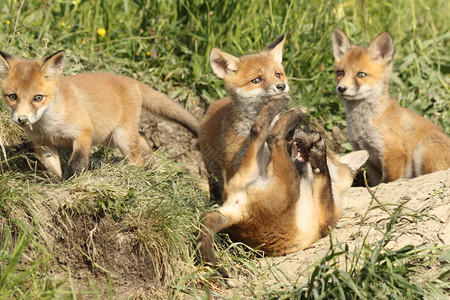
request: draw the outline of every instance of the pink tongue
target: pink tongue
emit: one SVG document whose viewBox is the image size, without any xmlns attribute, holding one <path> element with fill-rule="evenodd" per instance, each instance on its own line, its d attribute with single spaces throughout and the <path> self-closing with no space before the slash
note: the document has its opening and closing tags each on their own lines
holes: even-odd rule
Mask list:
<svg viewBox="0 0 450 300">
<path fill-rule="evenodd" d="M 304 157 L 302 156 L 299 145 L 296 142 L 295 144 L 297 147 L 297 152 L 296 159 L 300 161 L 300 162 L 304 162 L 306 161 Z"/>
</svg>

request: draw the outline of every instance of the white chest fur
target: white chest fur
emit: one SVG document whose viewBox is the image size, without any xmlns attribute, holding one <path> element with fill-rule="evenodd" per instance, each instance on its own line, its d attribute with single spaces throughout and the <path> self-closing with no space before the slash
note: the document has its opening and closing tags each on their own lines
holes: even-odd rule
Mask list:
<svg viewBox="0 0 450 300">
<path fill-rule="evenodd" d="M 349 140 L 355 151 L 356 150 L 367 150 L 369 153 L 369 161 L 376 165 L 381 165 L 382 160 L 383 138 L 379 131 L 376 127 L 373 126 L 373 119 L 380 114 L 380 105 L 369 99 L 366 100 L 352 101 L 344 101 L 346 109 L 347 128 Z"/>
</svg>

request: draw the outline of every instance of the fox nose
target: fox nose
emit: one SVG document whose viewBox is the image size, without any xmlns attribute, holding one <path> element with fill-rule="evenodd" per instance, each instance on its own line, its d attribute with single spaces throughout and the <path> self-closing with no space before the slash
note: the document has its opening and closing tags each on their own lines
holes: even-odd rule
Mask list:
<svg viewBox="0 0 450 300">
<path fill-rule="evenodd" d="M 25 115 L 21 115 L 19 116 L 18 117 L 18 121 L 20 125 L 25 125 L 27 124 L 29 120 L 27 116 Z"/>
<path fill-rule="evenodd" d="M 337 90 L 341 93 L 344 93 L 347 89 L 347 87 L 345 86 L 338 86 Z"/>
<path fill-rule="evenodd" d="M 278 84 L 277 83 L 276 87 L 278 90 L 283 91 L 285 90 L 286 86 L 286 84 L 282 83 Z"/>
</svg>

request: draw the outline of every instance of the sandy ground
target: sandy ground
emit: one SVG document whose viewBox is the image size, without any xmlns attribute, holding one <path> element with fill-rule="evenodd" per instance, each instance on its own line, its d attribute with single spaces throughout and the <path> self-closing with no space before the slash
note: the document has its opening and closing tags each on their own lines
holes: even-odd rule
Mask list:
<svg viewBox="0 0 450 300">
<path fill-rule="evenodd" d="M 391 242 L 387 246 L 391 249 L 399 249 L 406 245 L 450 245 L 450 169 L 407 180 L 400 180 L 386 184 L 381 184 L 372 189 L 376 199 L 391 213 L 404 202 L 403 216 L 399 218 L 397 222 L 398 228 L 395 232 Z M 354 187 L 346 192 L 343 213 L 336 227 L 333 231 L 333 239 L 339 242 L 346 242 L 351 248 L 361 243 L 362 238 L 368 233 L 368 242 L 379 241 L 390 219 L 390 215 L 379 206 L 366 188 Z M 310 272 L 305 270 L 308 266 L 321 259 L 326 253 L 330 246 L 329 235 L 319 240 L 309 248 L 284 257 L 266 258 L 260 259 L 260 263 L 269 267 L 274 271 L 268 278 L 267 284 L 274 284 L 287 283 L 287 278 L 301 282 L 305 281 Z M 376 230 L 375 227 L 381 228 L 381 232 Z M 373 208 L 368 212 L 369 207 Z"/>
</svg>

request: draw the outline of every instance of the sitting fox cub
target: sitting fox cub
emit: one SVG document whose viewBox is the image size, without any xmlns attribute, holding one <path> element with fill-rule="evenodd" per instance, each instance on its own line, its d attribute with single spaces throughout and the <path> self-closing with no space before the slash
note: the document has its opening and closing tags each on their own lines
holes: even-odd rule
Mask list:
<svg viewBox="0 0 450 300">
<path fill-rule="evenodd" d="M 213 70 L 219 78 L 223 79 L 228 97 L 215 102 L 208 109 L 201 123 L 199 131 L 199 142 L 203 160 L 209 175 L 209 180 L 211 200 L 220 203 L 224 187 L 237 170 L 248 142 L 248 137 L 253 121 L 269 98 L 276 95 L 287 93 L 289 89 L 282 65 L 282 51 L 286 36 L 282 36 L 258 54 L 245 55 L 239 58 L 215 48 L 211 51 L 210 62 Z M 268 157 L 265 151 L 261 156 Z"/>
<path fill-rule="evenodd" d="M 250 131 L 249 142 L 238 169 L 225 187 L 222 206 L 216 211 L 205 213 L 202 221 L 204 226 L 199 235 L 199 250 L 201 258 L 217 268 L 217 261 L 212 251 L 213 235 L 225 229 L 234 241 L 240 241 L 252 247 L 261 246 L 261 250 L 271 255 L 284 255 L 307 247 L 328 232 L 328 226 L 334 226 L 340 213 L 342 193 L 350 187 L 357 170 L 369 157 L 366 151 L 354 152 L 341 157 L 336 156 L 326 150 L 325 144 L 318 134 L 308 135 L 300 130 L 294 133 L 292 145 L 287 147 L 286 137 L 304 117 L 306 110 L 300 106 L 283 113 L 269 132 L 269 128 L 275 115 L 284 107 L 289 99 L 288 95 L 280 95 L 270 99 L 255 119 Z M 270 162 L 266 165 L 261 165 L 258 156 L 266 141 L 270 152 Z M 221 267 L 217 270 L 223 277 L 228 278 L 227 272 Z"/>
<path fill-rule="evenodd" d="M 33 144 L 36 152 L 45 167 L 55 180 L 63 180 L 58 151 L 60 147 L 73 147 L 73 152 L 69 161 L 69 172 L 78 174 L 88 166 L 90 147 L 100 143 L 109 143 L 119 148 L 132 164 L 141 165 L 152 156 L 152 151 L 145 138 L 138 133 L 141 106 L 153 113 L 163 116 L 180 123 L 196 135 L 199 125 L 197 120 L 179 105 L 172 101 L 164 94 L 156 91 L 144 84 L 130 78 L 104 73 L 92 73 L 61 77 L 64 62 L 65 52 L 61 51 L 42 59 L 34 60 L 22 60 L 0 51 L 0 86 L 3 98 L 14 122 L 24 127 L 26 135 Z"/>
<path fill-rule="evenodd" d="M 371 185 L 376 185 L 383 179 L 387 182 L 402 178 L 410 178 L 429 173 L 450 168 L 450 138 L 439 128 L 424 118 L 417 115 L 410 110 L 402 107 L 388 95 L 388 82 L 392 72 L 394 47 L 392 39 L 388 32 L 380 33 L 368 48 L 353 46 L 346 35 L 339 29 L 335 27 L 332 37 L 333 51 L 335 59 L 336 81 L 336 92 L 343 99 L 346 111 L 349 140 L 355 150 L 366 149 L 369 153 L 369 159 L 366 165 Z"/>
</svg>

